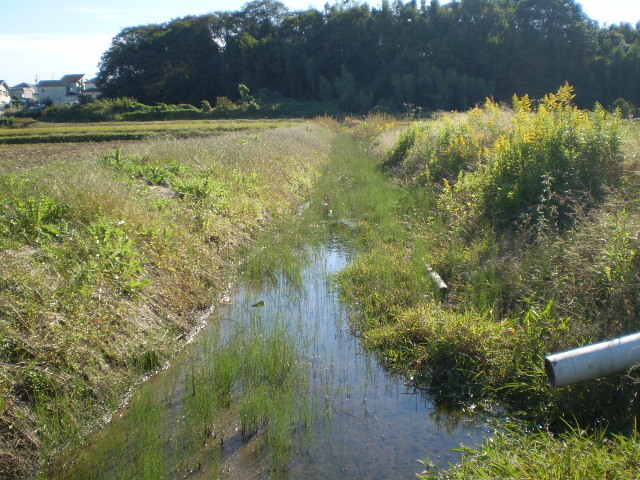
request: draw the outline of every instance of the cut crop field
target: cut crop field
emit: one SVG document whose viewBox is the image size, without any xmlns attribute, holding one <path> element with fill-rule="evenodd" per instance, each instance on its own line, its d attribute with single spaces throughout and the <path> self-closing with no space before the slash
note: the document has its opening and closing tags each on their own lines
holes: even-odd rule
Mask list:
<svg viewBox="0 0 640 480">
<path fill-rule="evenodd" d="M 26 122 L 15 128 L 0 128 L 0 144 L 64 143 L 77 142 L 99 142 L 119 140 L 136 140 L 156 138 L 177 138 L 200 137 L 244 130 L 273 128 L 301 122 L 297 120 L 239 120 L 193 120 L 171 121 L 133 122 L 74 123 Z"/>
</svg>

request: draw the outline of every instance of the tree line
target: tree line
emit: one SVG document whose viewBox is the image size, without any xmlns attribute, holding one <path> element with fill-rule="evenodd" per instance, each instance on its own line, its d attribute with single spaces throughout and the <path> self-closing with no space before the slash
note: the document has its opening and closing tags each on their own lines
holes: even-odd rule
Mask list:
<svg viewBox="0 0 640 480">
<path fill-rule="evenodd" d="M 98 81 L 107 97 L 133 97 L 144 103 L 198 103 L 220 97 L 238 98 L 238 84 L 246 84 L 253 94 L 267 101 L 283 97 L 304 100 L 321 100 L 336 103 L 345 111 L 364 112 L 376 107 L 396 111 L 415 106 L 430 110 L 465 109 L 489 97 L 502 102 L 515 94 L 539 97 L 567 82 L 575 87 L 577 104 L 590 108 L 597 101 L 609 107 L 619 99 L 640 106 L 640 21 L 636 26 L 626 23 L 601 27 L 587 17 L 575 0 L 461 0 L 442 5 L 437 0 L 383 1 L 378 8 L 348 0 L 320 10 L 290 11 L 283 3 L 273 0 L 258 0 L 245 4 L 242 9 L 181 18 L 164 23 L 123 28 L 101 59 Z"/>
</svg>

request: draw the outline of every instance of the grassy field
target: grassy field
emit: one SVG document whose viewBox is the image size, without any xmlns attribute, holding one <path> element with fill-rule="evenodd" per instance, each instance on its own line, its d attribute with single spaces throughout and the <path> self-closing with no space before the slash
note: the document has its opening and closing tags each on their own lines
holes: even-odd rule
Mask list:
<svg viewBox="0 0 640 480">
<path fill-rule="evenodd" d="M 135 122 L 67 123 L 56 123 L 21 120 L 16 128 L 0 128 L 0 144 L 68 143 L 87 142 L 98 142 L 132 140 L 159 138 L 179 138 L 200 137 L 254 129 L 261 130 L 300 123 L 300 120 L 236 120 L 198 120 Z"/>
<path fill-rule="evenodd" d="M 0 151 L 0 478 L 24 478 L 62 447 L 77 444 L 101 417 L 116 406 L 127 388 L 171 357 L 201 320 L 203 313 L 223 295 L 240 248 L 248 244 L 266 227 L 289 217 L 304 201 L 327 157 L 335 131 L 321 122 L 246 123 L 252 131 L 218 134 L 225 129 L 238 129 L 227 122 L 205 122 L 184 129 L 204 129 L 217 135 L 187 139 L 175 135 L 118 143 L 3 145 Z M 132 124 L 131 129 L 157 128 Z"/>
</svg>

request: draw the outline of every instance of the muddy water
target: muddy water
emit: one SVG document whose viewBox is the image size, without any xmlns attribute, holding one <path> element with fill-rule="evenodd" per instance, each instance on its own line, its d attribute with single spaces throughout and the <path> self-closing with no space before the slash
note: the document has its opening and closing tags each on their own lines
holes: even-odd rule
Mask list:
<svg viewBox="0 0 640 480">
<path fill-rule="evenodd" d="M 206 337 L 220 338 L 244 321 L 247 328 L 257 320 L 264 322 L 276 321 L 285 323 L 309 369 L 309 389 L 299 395 L 310 395 L 311 419 L 306 430 L 294 433 L 296 449 L 283 477 L 293 479 L 409 479 L 425 469 L 416 460 L 429 458 L 436 466 L 446 468 L 449 463 L 458 461 L 461 454 L 450 450 L 462 446 L 475 446 L 487 436 L 488 429 L 482 421 L 438 411 L 426 396 L 407 386 L 407 378 L 389 376 L 372 355 L 364 351 L 350 329 L 348 311 L 339 302 L 336 290 L 331 286 L 331 275 L 350 263 L 350 252 L 345 243 L 334 238 L 322 247 L 309 250 L 310 262 L 303 270 L 301 285 L 292 285 L 282 277 L 275 284 L 258 289 L 240 286 L 230 296 L 230 303 L 217 309 L 211 328 L 202 332 L 189 353 L 148 382 L 133 402 L 156 402 L 157 406 L 143 409 L 145 418 L 137 421 L 129 409 L 119 413 L 109 428 L 97 434 L 88 447 L 72 458 L 67 458 L 65 472 L 56 474 L 55 478 L 122 478 L 122 463 L 146 462 L 142 470 L 130 469 L 129 478 L 271 478 L 265 462 L 264 438 L 259 434 L 248 438 L 240 434 L 239 427 L 232 417 L 221 420 L 225 428 L 224 441 L 213 439 L 208 443 L 222 445 L 216 454 L 207 443 L 199 446 L 196 455 L 179 436 L 189 435 L 188 423 L 181 405 L 188 393 L 188 371 L 199 349 L 212 344 Z M 159 419 L 149 431 L 136 432 L 136 425 L 146 424 L 147 417 L 156 415 Z M 149 437 L 158 437 L 157 442 L 142 446 Z M 139 448 L 148 449 L 148 454 L 132 453 Z M 189 452 L 185 459 L 180 452 Z"/>
</svg>

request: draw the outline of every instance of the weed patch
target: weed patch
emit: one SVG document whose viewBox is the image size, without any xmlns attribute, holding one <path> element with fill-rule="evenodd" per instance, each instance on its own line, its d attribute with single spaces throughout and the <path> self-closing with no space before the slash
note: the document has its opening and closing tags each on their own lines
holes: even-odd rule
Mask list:
<svg viewBox="0 0 640 480">
<path fill-rule="evenodd" d="M 503 478 L 540 479 L 575 478 L 611 478 L 632 479 L 637 475 L 640 444 L 635 437 L 616 436 L 610 437 L 601 432 L 591 433 L 575 428 L 557 437 L 543 431 L 524 434 L 514 430 L 498 433 L 479 451 L 469 449 L 461 464 L 452 468 L 449 472 L 426 472 L 417 476 L 422 480 L 439 478 L 451 480 L 471 478 L 480 479 Z"/>
<path fill-rule="evenodd" d="M 639 312 L 635 296 L 629 293 L 638 286 L 637 199 L 637 129 L 597 106 L 593 111 L 581 111 L 572 105 L 573 90 L 567 86 L 544 98 L 535 108 L 528 97 L 515 97 L 511 110 L 489 102 L 464 114 L 444 116 L 395 128 L 395 143 L 388 147 L 387 119 L 374 116 L 355 126 L 358 138 L 375 154 L 381 167 L 404 192 L 403 203 L 390 210 L 400 241 L 369 231 L 370 253 L 363 255 L 338 278 L 343 298 L 357 308 L 356 323 L 369 347 L 378 351 L 388 368 L 410 374 L 417 385 L 439 402 L 475 409 L 497 405 L 520 422 L 512 431 L 501 433 L 478 451 L 469 451 L 462 465 L 447 472 L 425 472 L 421 478 L 552 478 L 618 474 L 615 459 L 638 447 L 632 425 L 638 412 L 636 370 L 551 391 L 542 366 L 545 355 L 635 331 Z M 447 297 L 439 301 L 433 294 L 415 295 L 415 291 L 428 291 L 416 281 L 424 276 L 423 263 L 428 262 L 449 286 Z M 621 478 L 632 478 L 635 465 L 621 460 Z M 544 431 L 531 434 L 531 424 Z"/>
</svg>

